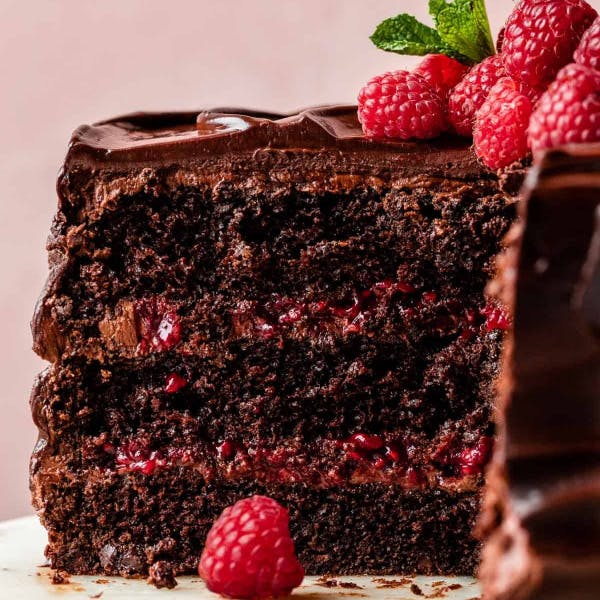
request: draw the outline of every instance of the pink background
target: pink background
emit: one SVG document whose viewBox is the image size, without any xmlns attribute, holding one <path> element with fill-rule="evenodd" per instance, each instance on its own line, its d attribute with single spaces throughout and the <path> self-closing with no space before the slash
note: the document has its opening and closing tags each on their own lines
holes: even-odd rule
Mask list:
<svg viewBox="0 0 600 600">
<path fill-rule="evenodd" d="M 42 1 L 0 0 L 0 69 L 3 84 L 0 96 L 0 277 L 0 394 L 3 410 L 0 419 L 0 473 L 3 490 L 0 496 L 0 520 L 30 513 L 27 483 L 27 460 L 36 436 L 26 400 L 35 374 L 45 365 L 32 354 L 28 323 L 47 272 L 44 246 L 55 205 L 55 179 L 72 130 L 80 124 L 135 110 L 190 109 L 218 105 L 240 105 L 285 111 L 312 104 L 341 101 L 352 103 L 361 84 L 374 74 L 410 64 L 411 60 L 378 51 L 367 38 L 379 20 L 405 10 L 426 19 L 427 1 L 379 0 L 104 0 L 95 3 L 78 0 Z M 511 0 L 487 0 L 495 33 L 511 9 Z M 600 0 L 591 2 L 600 9 Z"/>
</svg>

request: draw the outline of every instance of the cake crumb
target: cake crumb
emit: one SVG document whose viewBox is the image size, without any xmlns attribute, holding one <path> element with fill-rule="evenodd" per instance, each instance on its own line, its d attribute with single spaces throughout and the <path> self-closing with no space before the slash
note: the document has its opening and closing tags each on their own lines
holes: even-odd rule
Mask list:
<svg viewBox="0 0 600 600">
<path fill-rule="evenodd" d="M 69 575 L 66 571 L 59 570 L 52 572 L 50 580 L 53 585 L 57 585 L 68 584 L 70 583 Z"/>
<path fill-rule="evenodd" d="M 104 592 L 102 591 L 96 594 L 92 595 L 89 596 L 90 599 L 96 599 L 101 598 Z"/>
<path fill-rule="evenodd" d="M 353 582 L 345 582 L 341 581 L 343 582 L 338 582 L 338 587 L 344 588 L 347 589 L 363 589 L 363 587 Z"/>
<path fill-rule="evenodd" d="M 380 578 L 372 579 L 372 582 L 375 583 L 378 589 L 389 588 L 396 588 L 404 586 L 410 584 L 413 580 L 409 578 L 405 577 L 398 580 L 394 579 L 390 579 Z"/>
<path fill-rule="evenodd" d="M 149 569 L 148 583 L 153 585 L 159 589 L 163 588 L 172 589 L 177 586 L 177 582 L 175 578 L 172 564 L 166 561 L 155 561 Z"/>
<path fill-rule="evenodd" d="M 109 580 L 107 579 L 98 579 L 94 581 L 96 582 L 94 583 L 99 584 L 108 584 L 109 582 Z"/>
<path fill-rule="evenodd" d="M 422 590 L 421 589 L 416 583 L 412 583 L 410 587 L 411 592 L 415 595 L 422 596 L 423 594 Z"/>
<path fill-rule="evenodd" d="M 338 579 L 329 578 L 326 576 L 322 576 L 316 581 L 316 585 L 329 588 L 336 587 L 347 589 L 364 589 L 363 587 L 353 582 L 347 582 L 336 580 Z"/>
<path fill-rule="evenodd" d="M 437 581 L 433 583 L 432 582 L 431 587 L 433 591 L 431 594 L 425 595 L 426 598 L 431 599 L 437 599 L 446 597 L 447 593 L 451 591 L 457 590 L 462 588 L 462 585 L 457 583 L 451 584 L 447 584 L 443 581 Z"/>
</svg>

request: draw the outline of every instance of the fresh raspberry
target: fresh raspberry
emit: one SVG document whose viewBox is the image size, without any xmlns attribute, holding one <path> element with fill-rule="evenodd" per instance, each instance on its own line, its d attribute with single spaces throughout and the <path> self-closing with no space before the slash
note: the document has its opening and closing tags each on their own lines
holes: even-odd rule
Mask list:
<svg viewBox="0 0 600 600">
<path fill-rule="evenodd" d="M 528 154 L 527 129 L 532 110 L 531 100 L 519 91 L 519 85 L 510 78 L 506 77 L 499 80 L 489 93 L 488 97 L 476 115 L 476 122 L 474 130 L 474 145 L 478 157 L 491 169 L 498 169 L 509 165 L 523 158 Z"/>
<path fill-rule="evenodd" d="M 507 72 L 514 78 L 524 82 L 534 88 L 545 87 L 552 82 L 560 69 L 572 60 L 573 54 L 586 30 L 598 15 L 596 11 L 584 0 L 521 0 L 509 17 L 505 29 L 502 54 Z"/>
<path fill-rule="evenodd" d="M 442 98 L 446 98 L 450 90 L 459 83 L 469 70 L 467 66 L 443 54 L 430 54 L 425 57 L 419 65 L 413 72 L 416 74 L 421 75 Z"/>
<path fill-rule="evenodd" d="M 515 83 L 520 92 L 521 93 L 529 98 L 531 102 L 533 107 L 535 107 L 545 92 L 545 89 L 536 88 L 532 88 L 522 82 L 515 81 Z"/>
<path fill-rule="evenodd" d="M 251 599 L 286 596 L 303 581 L 304 571 L 297 559 L 288 526 L 288 512 L 273 499 L 262 496 L 251 496 L 225 509 L 209 531 L 199 565 L 199 573 L 210 590 L 230 598 Z"/>
<path fill-rule="evenodd" d="M 490 90 L 500 78 L 506 76 L 501 57 L 496 55 L 487 58 L 473 67 L 451 92 L 448 101 L 448 115 L 450 122 L 456 133 L 469 138 L 472 134 L 475 114 L 484 103 Z"/>
<path fill-rule="evenodd" d="M 358 98 L 358 116 L 366 136 L 376 138 L 398 138 L 403 140 L 416 139 L 430 139 L 439 136 L 446 128 L 446 123 L 443 101 L 422 76 L 405 71 L 394 71 L 372 78 L 360 92 Z"/>
<path fill-rule="evenodd" d="M 579 45 L 574 54 L 574 59 L 576 63 L 596 69 L 600 71 L 600 17 L 594 21 L 592 25 L 584 34 Z"/>
<path fill-rule="evenodd" d="M 529 130 L 529 143 L 534 152 L 544 149 L 572 143 L 586 143 L 600 140 L 600 72 L 582 65 L 570 64 L 562 69 L 541 99 L 531 118 Z"/>
</svg>

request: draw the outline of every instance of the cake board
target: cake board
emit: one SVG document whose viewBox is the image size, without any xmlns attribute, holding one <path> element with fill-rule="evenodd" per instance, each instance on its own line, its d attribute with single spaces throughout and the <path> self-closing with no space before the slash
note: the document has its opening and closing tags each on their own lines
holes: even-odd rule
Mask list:
<svg viewBox="0 0 600 600">
<path fill-rule="evenodd" d="M 42 553 L 46 542 L 46 533 L 35 516 L 0 522 L 0 598 L 13 600 L 86 599 L 119 600 L 144 598 L 215 600 L 220 597 L 209 592 L 198 577 L 177 577 L 178 585 L 174 590 L 157 589 L 142 579 L 127 579 L 116 577 L 94 576 L 71 576 L 63 583 L 57 584 L 52 582 L 54 572 L 47 565 Z M 391 577 L 363 576 L 359 577 L 306 577 L 302 586 L 295 591 L 292 597 L 297 600 L 326 600 L 330 598 L 340 598 L 348 600 L 415 600 L 426 598 L 437 598 L 449 600 L 479 600 L 479 587 L 473 578 L 411 577 Z"/>
</svg>

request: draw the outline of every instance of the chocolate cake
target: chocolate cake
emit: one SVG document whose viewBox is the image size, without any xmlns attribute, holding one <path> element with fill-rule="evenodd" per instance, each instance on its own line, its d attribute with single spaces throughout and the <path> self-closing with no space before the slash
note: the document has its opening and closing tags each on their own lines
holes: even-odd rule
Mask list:
<svg viewBox="0 0 600 600">
<path fill-rule="evenodd" d="M 59 206 L 49 242 L 50 276 L 33 321 L 34 349 L 52 364 L 37 381 L 30 403 L 40 434 L 30 465 L 33 502 L 49 535 L 47 554 L 53 566 L 74 573 L 147 574 L 152 565 L 168 563 L 174 575 L 195 571 L 207 530 L 223 508 L 253 493 L 267 494 L 288 507 L 298 555 L 307 573 L 474 573 L 480 548 L 471 532 L 479 511 L 484 469 L 493 448 L 493 391 L 502 342 L 509 320 L 500 304 L 486 300 L 484 289 L 513 218 L 519 172 L 499 176 L 479 165 L 468 141 L 447 137 L 421 143 L 372 141 L 363 137 L 354 107 L 325 107 L 285 116 L 226 109 L 200 113 L 134 114 L 76 130 L 58 184 Z"/>
<path fill-rule="evenodd" d="M 482 569 L 486 600 L 593 600 L 600 596 L 600 144 L 574 147 L 548 153 L 530 173 L 520 209 L 521 219 L 512 236 L 512 247 L 505 255 L 503 269 L 494 290 L 514 312 L 514 325 L 506 348 L 499 400 L 499 440 L 490 474 L 484 522 L 489 534 Z"/>
</svg>

